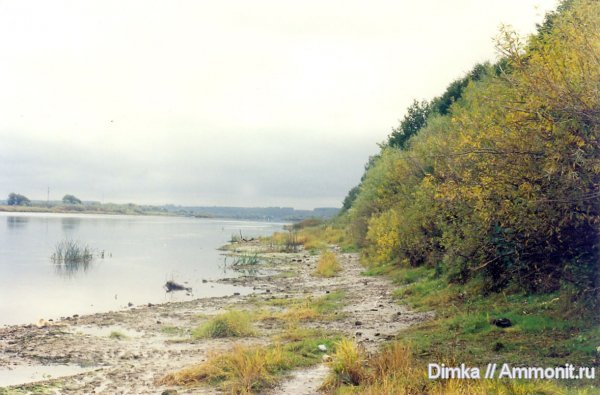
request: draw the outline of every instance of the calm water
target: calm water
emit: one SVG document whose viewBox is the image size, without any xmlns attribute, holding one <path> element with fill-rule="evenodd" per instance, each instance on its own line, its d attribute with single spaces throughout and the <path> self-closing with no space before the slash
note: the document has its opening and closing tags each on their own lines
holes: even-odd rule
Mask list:
<svg viewBox="0 0 600 395">
<path fill-rule="evenodd" d="M 224 268 L 224 256 L 216 250 L 241 230 L 245 237 L 267 235 L 282 228 L 282 224 L 242 221 L 198 219 L 193 218 L 58 214 L 0 213 L 0 324 L 33 323 L 42 318 L 47 319 L 70 315 L 122 309 L 129 303 L 133 305 L 192 299 L 197 297 L 229 295 L 234 292 L 247 293 L 247 289 L 209 282 L 219 278 L 235 276 L 237 274 Z M 104 260 L 98 256 L 86 267 L 70 270 L 53 263 L 50 258 L 57 243 L 66 239 L 75 240 L 86 244 L 96 252 L 105 251 Z M 192 287 L 192 296 L 182 292 L 166 293 L 163 287 L 169 279 Z M 203 278 L 210 281 L 203 284 Z"/>
</svg>

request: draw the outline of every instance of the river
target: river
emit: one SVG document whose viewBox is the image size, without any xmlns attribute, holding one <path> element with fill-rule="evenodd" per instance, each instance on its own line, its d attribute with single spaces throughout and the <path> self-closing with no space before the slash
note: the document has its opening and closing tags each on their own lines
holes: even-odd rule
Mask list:
<svg viewBox="0 0 600 395">
<path fill-rule="evenodd" d="M 202 297 L 230 295 L 234 292 L 247 293 L 251 290 L 213 282 L 218 279 L 238 275 L 225 267 L 225 257 L 217 249 L 241 231 L 245 238 L 268 235 L 282 228 L 283 224 L 278 223 L 175 217 L 71 214 L 0 213 L 0 324 L 19 324 L 34 323 L 41 319 L 55 319 L 65 316 L 123 309 L 140 304 L 187 300 Z M 53 262 L 51 258 L 57 244 L 64 240 L 72 240 L 88 246 L 95 256 L 89 264 L 70 267 Z M 165 292 L 164 284 L 169 279 L 193 288 L 191 292 Z"/>
</svg>

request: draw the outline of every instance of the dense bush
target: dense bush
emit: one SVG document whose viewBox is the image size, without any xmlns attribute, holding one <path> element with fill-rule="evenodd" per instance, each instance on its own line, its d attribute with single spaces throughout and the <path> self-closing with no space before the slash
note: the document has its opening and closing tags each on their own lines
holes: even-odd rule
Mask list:
<svg viewBox="0 0 600 395">
<path fill-rule="evenodd" d="M 599 156 L 600 94 L 600 35 L 596 26 L 600 25 L 600 5 L 596 1 L 580 0 L 561 7 L 527 43 L 522 43 L 514 33 L 504 30 L 497 44 L 503 59 L 495 66 L 480 66 L 455 88 L 460 92 L 445 111 L 432 111 L 413 136 L 394 147 L 385 147 L 376 163 L 370 167 L 348 212 L 353 236 L 370 262 L 377 264 L 420 265 L 443 265 L 454 281 L 465 281 L 474 276 L 482 275 L 490 291 L 513 285 L 534 291 L 546 291 L 558 288 L 564 282 L 575 283 L 582 291 L 590 294 L 598 288 L 599 258 L 598 244 L 600 160 Z"/>
</svg>

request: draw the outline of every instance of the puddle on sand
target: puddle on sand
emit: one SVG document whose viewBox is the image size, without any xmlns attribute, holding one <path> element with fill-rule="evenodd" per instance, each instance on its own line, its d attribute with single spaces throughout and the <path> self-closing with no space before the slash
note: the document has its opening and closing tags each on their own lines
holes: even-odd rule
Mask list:
<svg viewBox="0 0 600 395">
<path fill-rule="evenodd" d="M 77 365 L 36 365 L 32 366 L 20 366 L 12 368 L 8 368 L 4 367 L 0 368 L 0 387 L 28 384 L 39 381 L 74 375 L 91 371 L 97 368 L 83 368 Z"/>
<path fill-rule="evenodd" d="M 139 338 L 143 336 L 145 332 L 142 332 L 124 328 L 124 327 L 116 325 L 111 325 L 107 326 L 78 326 L 72 329 L 70 333 L 88 335 L 98 337 L 105 337 L 118 336 L 122 335 L 128 338 Z"/>
</svg>

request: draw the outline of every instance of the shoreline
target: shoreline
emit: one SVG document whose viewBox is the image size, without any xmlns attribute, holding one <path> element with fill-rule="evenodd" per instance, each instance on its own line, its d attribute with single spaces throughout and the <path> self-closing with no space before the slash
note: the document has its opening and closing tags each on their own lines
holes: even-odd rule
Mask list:
<svg viewBox="0 0 600 395">
<path fill-rule="evenodd" d="M 255 336 L 230 339 L 193 339 L 193 330 L 214 315 L 233 308 L 245 311 L 269 311 L 273 314 L 280 314 L 286 311 L 285 302 L 305 298 L 321 298 L 336 292 L 343 292 L 345 297 L 334 318 L 311 320 L 301 323 L 308 328 L 313 328 L 354 338 L 369 350 L 376 350 L 380 345 L 394 337 L 401 329 L 430 318 L 431 313 L 416 313 L 392 300 L 392 286 L 389 280 L 381 277 L 364 277 L 356 254 L 337 253 L 344 268 L 343 275 L 331 279 L 312 276 L 318 257 L 305 252 L 289 253 L 257 251 L 258 242 L 229 244 L 227 250 L 242 253 L 254 251 L 267 261 L 258 265 L 276 274 L 264 276 L 245 276 L 220 280 L 225 283 L 253 286 L 255 292 L 248 295 L 232 295 L 133 307 L 129 310 L 80 316 L 52 322 L 45 326 L 15 325 L 0 328 L 0 370 L 12 369 L 16 374 L 25 367 L 52 367 L 58 365 L 78 366 L 92 370 L 69 376 L 7 387 L 0 387 L 0 393 L 49 393 L 58 388 L 64 394 L 90 393 L 94 391 L 117 393 L 130 391 L 141 394 L 155 394 L 170 388 L 155 384 L 163 375 L 203 361 L 213 352 L 227 350 L 235 344 L 253 346 L 270 344 L 275 336 L 283 330 L 283 323 L 271 320 L 254 320 Z M 304 388 L 313 377 L 302 372 L 293 373 L 282 385 L 299 385 Z M 214 388 L 202 386 L 193 388 L 192 393 L 213 393 Z M 178 393 L 188 393 L 185 389 L 177 388 Z M 327 371 L 320 365 L 321 374 Z"/>
</svg>

